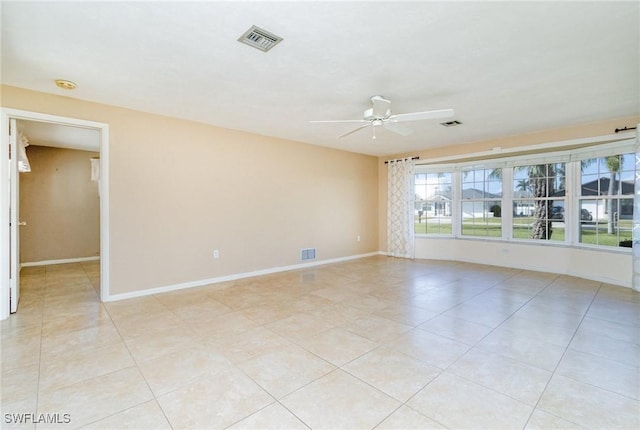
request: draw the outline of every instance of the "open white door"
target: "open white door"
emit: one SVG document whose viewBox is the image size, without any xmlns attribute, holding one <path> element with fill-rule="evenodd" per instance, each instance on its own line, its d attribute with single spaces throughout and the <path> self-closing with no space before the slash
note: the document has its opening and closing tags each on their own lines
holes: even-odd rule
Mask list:
<svg viewBox="0 0 640 430">
<path fill-rule="evenodd" d="M 20 288 L 19 281 L 20 265 L 19 230 L 20 226 L 19 209 L 19 176 L 18 171 L 19 137 L 15 120 L 34 121 L 93 129 L 100 132 L 100 222 L 101 227 L 100 242 L 100 266 L 101 300 L 110 301 L 109 286 L 110 263 L 109 226 L 109 129 L 108 124 L 8 108 L 0 107 L 0 301 L 0 320 L 9 318 L 9 314 L 17 311 Z"/>
<path fill-rule="evenodd" d="M 19 148 L 18 147 L 18 134 L 16 120 L 11 117 L 9 125 L 9 147 L 10 161 L 9 165 L 10 187 L 10 264 L 9 272 L 10 278 L 10 312 L 13 313 L 17 311 L 20 288 L 19 276 L 20 272 L 20 241 L 19 237 L 20 229 L 19 206 L 19 184 L 18 161 Z"/>
</svg>

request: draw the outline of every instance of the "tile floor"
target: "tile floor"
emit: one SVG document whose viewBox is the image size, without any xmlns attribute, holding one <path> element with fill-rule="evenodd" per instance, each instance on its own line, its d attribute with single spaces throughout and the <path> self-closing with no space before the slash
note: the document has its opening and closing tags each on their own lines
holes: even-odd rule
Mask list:
<svg viewBox="0 0 640 430">
<path fill-rule="evenodd" d="M 20 311 L 1 324 L 2 428 L 173 429 L 191 428 L 204 429 L 442 429 L 580 429 L 640 428 L 639 360 L 640 295 L 628 289 L 570 277 L 452 262 L 412 261 L 382 257 L 366 259 L 105 304 L 98 302 L 99 264 L 73 264 L 23 269 Z M 10 424 L 20 414 L 59 414 L 58 421 L 70 420 L 70 424 Z"/>
</svg>

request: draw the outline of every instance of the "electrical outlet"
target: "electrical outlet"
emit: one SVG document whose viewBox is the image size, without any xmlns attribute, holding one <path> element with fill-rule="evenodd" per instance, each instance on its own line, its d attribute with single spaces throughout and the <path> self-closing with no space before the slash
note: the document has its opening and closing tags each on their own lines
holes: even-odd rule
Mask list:
<svg viewBox="0 0 640 430">
<path fill-rule="evenodd" d="M 357 240 L 356 238 L 357 242 L 359 242 L 361 241 L 361 239 L 360 235 L 357 235 Z"/>
<path fill-rule="evenodd" d="M 217 249 L 213 251 L 213 257 L 214 259 L 218 259 L 219 257 L 219 249 L 218 251 Z"/>
</svg>

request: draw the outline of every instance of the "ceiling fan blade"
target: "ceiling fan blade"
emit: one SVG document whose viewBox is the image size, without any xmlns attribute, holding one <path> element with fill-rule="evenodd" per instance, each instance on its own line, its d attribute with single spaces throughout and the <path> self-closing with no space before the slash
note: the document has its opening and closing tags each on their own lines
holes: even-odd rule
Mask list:
<svg viewBox="0 0 640 430">
<path fill-rule="evenodd" d="M 389 119 L 389 121 L 394 122 L 415 121 L 418 120 L 425 120 L 442 118 L 446 118 L 450 117 L 454 115 L 453 109 L 444 109 L 442 110 L 438 110 L 422 112 L 418 112 L 403 114 L 392 115 Z"/>
<path fill-rule="evenodd" d="M 369 121 L 361 119 L 359 120 L 312 120 L 307 122 L 312 123 L 361 123 L 366 122 L 368 123 Z"/>
<path fill-rule="evenodd" d="M 344 134 L 339 136 L 339 138 L 342 138 L 350 135 L 364 128 L 369 126 L 369 122 L 367 120 L 366 122 L 368 123 L 359 127 Z"/>
<path fill-rule="evenodd" d="M 390 106 L 391 102 L 385 99 L 380 96 L 375 96 L 371 98 L 373 105 L 372 115 L 376 118 L 386 118 L 390 113 Z"/>
<path fill-rule="evenodd" d="M 392 122 L 386 121 L 383 123 L 383 127 L 388 130 L 400 135 L 404 137 L 409 135 L 414 131 L 408 127 Z"/>
</svg>

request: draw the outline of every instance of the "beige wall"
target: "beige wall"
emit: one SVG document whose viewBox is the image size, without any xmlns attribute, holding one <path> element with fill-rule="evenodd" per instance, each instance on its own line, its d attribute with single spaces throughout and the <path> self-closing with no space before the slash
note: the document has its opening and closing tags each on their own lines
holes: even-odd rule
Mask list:
<svg viewBox="0 0 640 430">
<path fill-rule="evenodd" d="M 110 126 L 110 293 L 114 295 L 295 264 L 299 262 L 300 248 L 316 247 L 318 260 L 344 257 L 378 251 L 377 198 L 377 158 L 215 127 L 199 123 L 4 86 L 2 90 L 2 106 L 106 123 Z M 220 259 L 212 259 L 213 249 L 220 249 Z"/>
<path fill-rule="evenodd" d="M 473 239 L 457 239 L 422 237 L 417 237 L 415 251 L 417 258 L 425 259 L 461 261 L 522 269 L 575 276 L 631 288 L 632 268 L 632 254 L 615 251 L 600 251 L 592 249 L 567 247 L 563 246 L 545 246 L 522 243 Z"/>
<path fill-rule="evenodd" d="M 32 144 L 26 149 L 32 172 L 20 174 L 20 218 L 28 224 L 21 228 L 21 263 L 99 256 L 100 248 L 100 225 L 98 187 L 97 183 L 90 180 L 90 158 L 99 156 L 98 153 L 85 151 L 38 146 Z"/>
<path fill-rule="evenodd" d="M 299 262 L 299 249 L 316 246 L 319 260 L 352 256 L 386 249 L 386 159 L 395 157 L 377 158 L 242 132 L 110 106 L 3 86 L 1 106 L 107 123 L 110 127 L 110 293 L 114 295 L 295 264 Z M 426 159 L 490 150 L 497 146 L 505 148 L 609 134 L 617 127 L 638 123 L 638 118 L 624 118 L 619 120 L 422 151 L 414 154 Z M 212 259 L 213 249 L 220 249 L 220 260 Z"/>
</svg>

